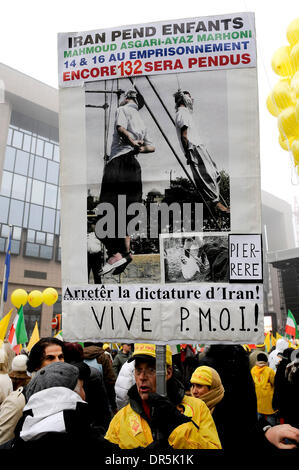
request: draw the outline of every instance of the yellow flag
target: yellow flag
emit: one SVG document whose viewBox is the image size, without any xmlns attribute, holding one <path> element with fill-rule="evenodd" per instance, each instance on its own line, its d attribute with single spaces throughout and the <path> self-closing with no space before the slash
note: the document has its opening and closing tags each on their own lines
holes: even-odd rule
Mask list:
<svg viewBox="0 0 299 470">
<path fill-rule="evenodd" d="M 33 346 L 38 342 L 40 338 L 39 336 L 38 325 L 37 321 L 36 320 L 35 326 L 32 333 L 31 337 L 27 346 L 28 351 L 30 351 Z"/>
<path fill-rule="evenodd" d="M 272 335 L 274 334 L 271 334 L 272 344 L 272 346 L 276 346 L 277 339 Z"/>
<path fill-rule="evenodd" d="M 271 348 L 271 344 L 270 333 L 269 331 L 265 337 L 264 343 L 266 348 L 266 351 L 268 354 Z"/>
<path fill-rule="evenodd" d="M 2 340 L 4 341 L 9 323 L 11 318 L 11 316 L 13 309 L 11 309 L 9 313 L 3 317 L 3 318 L 0 322 L 0 340 Z"/>
<path fill-rule="evenodd" d="M 277 332 L 276 333 L 276 340 L 280 339 L 281 338 L 283 337 Z"/>
</svg>

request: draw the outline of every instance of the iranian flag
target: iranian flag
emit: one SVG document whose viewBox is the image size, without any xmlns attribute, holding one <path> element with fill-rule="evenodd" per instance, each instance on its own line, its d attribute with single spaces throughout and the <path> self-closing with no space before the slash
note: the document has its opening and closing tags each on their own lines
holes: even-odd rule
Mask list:
<svg viewBox="0 0 299 470">
<path fill-rule="evenodd" d="M 285 329 L 285 333 L 287 337 L 289 337 L 298 338 L 299 336 L 296 322 L 294 317 L 290 310 L 288 310 L 288 315 Z"/>
<path fill-rule="evenodd" d="M 24 320 L 23 307 L 22 305 L 19 309 L 17 314 L 10 329 L 8 340 L 10 343 L 12 348 L 16 353 L 17 355 L 20 351 L 23 344 L 28 342 L 28 338 Z"/>
</svg>

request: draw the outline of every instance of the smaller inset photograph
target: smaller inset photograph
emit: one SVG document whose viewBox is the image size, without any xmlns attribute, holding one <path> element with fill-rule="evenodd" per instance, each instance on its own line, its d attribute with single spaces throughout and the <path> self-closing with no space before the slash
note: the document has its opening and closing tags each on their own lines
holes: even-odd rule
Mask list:
<svg viewBox="0 0 299 470">
<path fill-rule="evenodd" d="M 164 234 L 160 235 L 160 243 L 161 277 L 165 283 L 204 282 L 228 282 L 229 278 L 229 261 L 228 234 L 210 232 L 212 233 L 186 233 Z"/>
</svg>

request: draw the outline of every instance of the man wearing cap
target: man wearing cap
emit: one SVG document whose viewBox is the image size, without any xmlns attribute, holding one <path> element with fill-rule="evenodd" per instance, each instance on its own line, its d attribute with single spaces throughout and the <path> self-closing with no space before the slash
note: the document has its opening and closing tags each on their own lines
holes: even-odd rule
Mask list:
<svg viewBox="0 0 299 470">
<path fill-rule="evenodd" d="M 138 111 L 144 106 L 144 99 L 134 88 L 126 91 L 124 100 L 117 109 L 113 136 L 110 157 L 105 167 L 101 186 L 100 203 L 108 203 L 113 206 L 115 213 L 115 232 L 114 237 L 111 236 L 103 238 L 98 229 L 101 224 L 101 219 L 97 222 L 95 232 L 98 237 L 102 241 L 106 248 L 108 257 L 108 261 L 103 267 L 99 274 L 104 275 L 109 273 L 120 274 L 132 260 L 132 256 L 130 252 L 130 233 L 127 232 L 125 238 L 118 238 L 118 210 L 127 210 L 131 203 L 142 203 L 142 191 L 141 168 L 136 156 L 141 153 L 150 153 L 156 151 L 148 135 L 147 129 Z M 126 209 L 119 207 L 119 196 L 125 197 L 124 205 Z M 128 227 L 129 218 L 127 214 L 126 221 Z"/>
<path fill-rule="evenodd" d="M 166 356 L 167 397 L 156 394 L 156 345 L 139 343 L 135 345 L 134 352 L 129 362 L 135 360 L 135 378 L 136 384 L 132 386 L 128 393 L 129 403 L 116 414 L 111 422 L 105 438 L 123 449 L 130 449 L 157 445 L 162 447 L 169 446 L 175 449 L 222 449 L 215 425 L 209 410 L 203 401 L 184 395 L 184 386 L 173 376 L 171 348 L 167 345 Z"/>
</svg>

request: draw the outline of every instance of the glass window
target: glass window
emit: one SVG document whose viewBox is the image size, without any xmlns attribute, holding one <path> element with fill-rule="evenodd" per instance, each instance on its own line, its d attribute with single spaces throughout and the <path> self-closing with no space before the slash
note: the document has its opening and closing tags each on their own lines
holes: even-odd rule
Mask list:
<svg viewBox="0 0 299 470">
<path fill-rule="evenodd" d="M 43 232 L 36 232 L 36 242 L 41 244 L 45 244 L 46 236 L 47 235 Z"/>
<path fill-rule="evenodd" d="M 10 227 L 7 225 L 2 225 L 2 228 L 1 233 L 2 237 L 4 237 L 8 238 L 10 233 Z"/>
<path fill-rule="evenodd" d="M 59 146 L 55 145 L 54 146 L 54 155 L 53 159 L 57 162 L 61 161 L 60 160 L 60 157 Z"/>
<path fill-rule="evenodd" d="M 32 183 L 31 202 L 35 204 L 38 204 L 43 205 L 44 197 L 45 183 L 37 180 L 33 180 Z"/>
<path fill-rule="evenodd" d="M 28 202 L 29 202 L 31 198 L 31 194 L 32 180 L 31 178 L 28 178 L 27 181 L 26 198 L 24 199 Z"/>
<path fill-rule="evenodd" d="M 52 259 L 53 255 L 53 248 L 48 246 L 42 245 L 40 247 L 40 257 L 46 259 Z"/>
<path fill-rule="evenodd" d="M 48 233 L 47 236 L 47 243 L 45 243 L 49 246 L 53 246 L 54 242 L 54 235 Z"/>
<path fill-rule="evenodd" d="M 27 176 L 29 161 L 29 155 L 28 153 L 21 150 L 17 150 L 15 168 L 15 172 L 23 175 Z"/>
<path fill-rule="evenodd" d="M 11 145 L 12 137 L 12 129 L 10 128 L 9 127 L 8 132 L 7 145 Z"/>
<path fill-rule="evenodd" d="M 22 226 L 23 218 L 24 206 L 24 202 L 13 199 L 11 199 L 8 223 L 12 225 Z"/>
<path fill-rule="evenodd" d="M 44 209 L 44 213 L 43 220 L 42 230 L 46 232 L 54 233 L 55 221 L 55 215 L 56 211 L 45 207 Z"/>
<path fill-rule="evenodd" d="M 31 136 L 26 134 L 24 134 L 23 146 L 23 150 L 28 151 L 26 152 L 30 152 L 31 148 Z"/>
<path fill-rule="evenodd" d="M 53 144 L 49 143 L 50 142 L 45 142 L 44 155 L 47 159 L 52 159 L 53 151 Z"/>
<path fill-rule="evenodd" d="M 31 243 L 26 243 L 25 254 L 25 256 L 39 257 L 39 245 Z"/>
<path fill-rule="evenodd" d="M 14 254 L 19 254 L 20 252 L 20 241 L 16 240 L 12 240 L 11 243 L 11 253 Z"/>
<path fill-rule="evenodd" d="M 52 183 L 57 185 L 58 184 L 59 174 L 59 166 L 57 163 L 50 161 L 48 163 L 47 182 Z"/>
<path fill-rule="evenodd" d="M 3 223 L 7 223 L 8 215 L 9 203 L 9 199 L 6 197 L 4 197 L 0 196 L 0 222 Z"/>
<path fill-rule="evenodd" d="M 31 152 L 34 153 L 35 153 L 36 143 L 36 137 L 32 137 L 31 146 Z"/>
<path fill-rule="evenodd" d="M 16 174 L 15 173 L 13 178 L 12 193 L 12 197 L 18 199 L 24 200 L 25 198 L 26 184 L 26 177 Z"/>
<path fill-rule="evenodd" d="M 30 155 L 29 164 L 28 176 L 31 177 L 33 176 L 34 160 L 34 155 Z"/>
<path fill-rule="evenodd" d="M 20 149 L 21 147 L 22 149 L 23 134 L 20 132 L 16 130 L 14 130 L 13 135 L 13 140 L 12 142 L 13 146 L 14 146 Z"/>
<path fill-rule="evenodd" d="M 13 173 L 5 171 L 3 171 L 2 178 L 1 195 L 10 197 L 10 195 L 12 183 L 12 179 Z"/>
<path fill-rule="evenodd" d="M 34 174 L 34 178 L 36 178 L 45 181 L 46 177 L 47 160 L 43 158 L 39 157 L 35 157 Z"/>
<path fill-rule="evenodd" d="M 56 208 L 57 190 L 57 186 L 52 185 L 50 184 L 46 184 L 45 201 L 45 206 Z"/>
<path fill-rule="evenodd" d="M 13 230 L 13 239 L 16 240 L 21 240 L 21 237 L 22 231 L 21 227 L 14 227 Z"/>
<path fill-rule="evenodd" d="M 44 141 L 40 139 L 37 139 L 36 150 L 35 154 L 42 156 L 44 155 Z"/>
<path fill-rule="evenodd" d="M 6 148 L 4 164 L 4 169 L 11 171 L 13 171 L 14 167 L 16 150 L 14 148 L 7 146 Z"/>
<path fill-rule="evenodd" d="M 24 215 L 23 222 L 23 227 L 26 228 L 27 228 L 28 224 L 28 220 L 29 208 L 29 203 L 26 202 L 25 205 Z"/>
<path fill-rule="evenodd" d="M 0 238 L 0 252 L 5 252 L 6 250 L 6 240 L 2 238 Z"/>
<path fill-rule="evenodd" d="M 33 205 L 35 204 L 30 204 L 29 218 L 28 227 L 35 230 L 41 230 L 42 215 L 43 209 L 41 206 Z"/>
<path fill-rule="evenodd" d="M 35 233 L 37 233 L 33 230 L 28 230 L 27 233 L 27 241 L 32 242 L 34 243 L 35 241 Z"/>
</svg>

